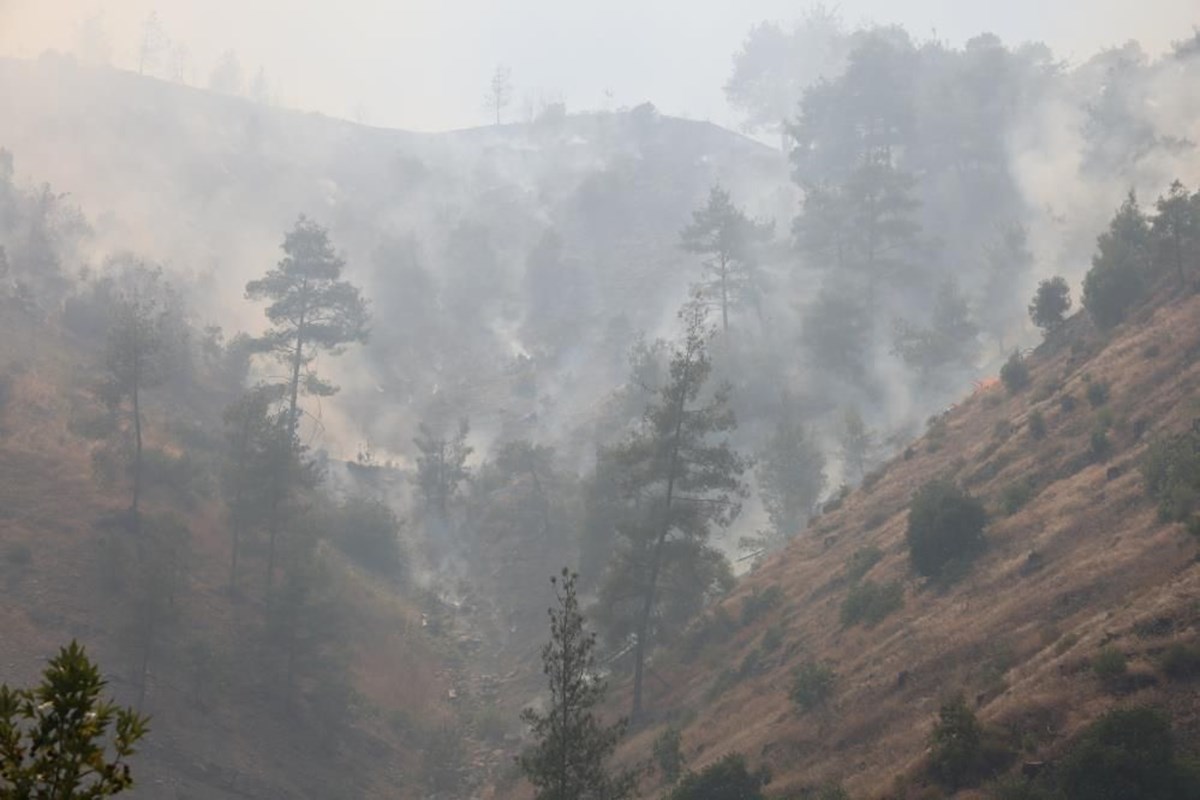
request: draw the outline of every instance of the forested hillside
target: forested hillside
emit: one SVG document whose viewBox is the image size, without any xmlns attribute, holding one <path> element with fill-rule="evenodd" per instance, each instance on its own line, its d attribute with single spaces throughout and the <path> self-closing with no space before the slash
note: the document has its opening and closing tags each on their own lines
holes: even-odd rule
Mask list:
<svg viewBox="0 0 1200 800">
<path fill-rule="evenodd" d="M 581 686 L 606 678 L 605 728 L 646 796 L 703 797 L 706 775 L 731 774 L 774 796 L 939 796 L 1029 775 L 1013 792 L 1072 792 L 1067 764 L 1084 728 L 1115 702 L 1167 710 L 1145 724 L 1191 751 L 1195 721 L 1185 696 L 1196 658 L 1192 588 L 1197 465 L 1191 457 L 1200 235 L 1200 39 L 1148 56 L 1135 42 L 1068 64 L 1042 44 L 1007 45 L 987 33 L 956 46 L 891 27 L 846 28 L 833 14 L 815 10 L 790 27 L 767 23 L 750 31 L 725 91 L 755 137 L 660 113 L 653 105 L 575 113 L 552 101 L 524 123 L 424 135 L 374 128 L 52 55 L 0 65 L 0 520 L 0 683 L 27 684 L 64 642 L 78 638 L 105 668 L 117 698 L 151 715 L 133 797 L 524 797 L 544 697 L 538 660 L 551 604 L 587 618 Z M 939 711 L 978 747 L 947 762 L 927 736 Z"/>
</svg>

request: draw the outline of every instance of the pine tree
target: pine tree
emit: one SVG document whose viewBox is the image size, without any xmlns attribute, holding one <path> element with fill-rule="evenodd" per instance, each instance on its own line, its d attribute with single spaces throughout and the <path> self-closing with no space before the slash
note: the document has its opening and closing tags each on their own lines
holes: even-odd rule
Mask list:
<svg viewBox="0 0 1200 800">
<path fill-rule="evenodd" d="M 237 586 L 238 565 L 245 535 L 254 527 L 267 521 L 271 499 L 271 477 L 274 466 L 283 455 L 276 452 L 278 448 L 286 445 L 279 415 L 274 411 L 283 387 L 259 385 L 228 406 L 224 413 L 227 448 L 222 478 L 222 490 L 226 501 L 231 540 L 229 587 L 232 592 Z"/>
<path fill-rule="evenodd" d="M 679 313 L 686 330 L 670 359 L 669 378 L 647 410 L 641 424 L 627 440 L 606 454 L 617 464 L 625 500 L 633 511 L 628 522 L 618 528 L 627 545 L 613 565 L 630 574 L 626 583 L 636 587 L 638 595 L 634 635 L 635 664 L 632 717 L 636 720 L 641 713 L 644 667 L 654 619 L 659 603 L 660 579 L 672 560 L 688 556 L 701 565 L 711 530 L 728 526 L 740 511 L 740 501 L 747 492 L 740 478 L 748 465 L 722 437 L 737 426 L 729 402 L 730 386 L 720 385 L 704 403 L 700 398 L 711 371 L 707 345 L 714 333 L 708 324 L 705 305 L 696 298 Z"/>
<path fill-rule="evenodd" d="M 817 500 L 825 485 L 825 457 L 808 432 L 789 414 L 777 424 L 770 438 L 759 452 L 755 473 L 759 493 L 771 523 L 771 530 L 743 541 L 742 548 L 760 552 L 771 552 L 778 549 L 804 527 Z"/>
<path fill-rule="evenodd" d="M 140 539 L 141 525 L 141 500 L 144 482 L 143 437 L 143 403 L 145 391 L 162 383 L 170 366 L 170 350 L 168 346 L 169 308 L 169 291 L 162 283 L 160 270 L 139 261 L 132 261 L 124 267 L 115 296 L 108 336 L 105 360 L 108 373 L 106 391 L 109 401 L 119 407 L 128 402 L 133 441 L 132 478 L 130 520 L 133 531 Z"/>
<path fill-rule="evenodd" d="M 1031 320 L 1047 334 L 1062 324 L 1066 312 L 1070 310 L 1072 303 L 1068 284 L 1060 275 L 1040 281 L 1035 295 L 1028 308 Z"/>
<path fill-rule="evenodd" d="M 106 684 L 82 647 L 74 641 L 49 662 L 41 683 L 34 689 L 14 689 L 0 683 L 0 797 L 17 799 L 66 800 L 111 797 L 134 785 L 128 761 L 136 752 L 135 745 L 147 733 L 147 719 L 129 708 L 120 708 L 100 696 Z"/>
<path fill-rule="evenodd" d="M 1180 286 L 1184 286 L 1187 264 L 1195 262 L 1200 253 L 1200 193 L 1191 195 L 1180 181 L 1176 180 L 1171 185 L 1166 195 L 1159 198 L 1156 203 L 1156 214 L 1151 225 L 1151 233 L 1157 257 L 1174 270 Z"/>
<path fill-rule="evenodd" d="M 336 393 L 336 387 L 320 379 L 310 368 L 320 351 L 339 355 L 348 344 L 366 342 L 368 315 L 366 304 L 358 288 L 340 278 L 346 263 L 335 252 L 325 229 L 302 216 L 281 244 L 285 256 L 265 276 L 246 285 L 246 298 L 253 300 L 269 300 L 265 314 L 272 326 L 256 343 L 258 351 L 272 354 L 290 370 L 287 384 L 288 408 L 284 423 L 286 439 L 295 442 L 298 420 L 298 399 L 302 389 L 305 393 L 326 396 Z M 286 479 L 291 454 L 286 451 L 274 466 L 268 529 L 267 594 L 272 590 L 281 503 L 287 491 Z"/>
<path fill-rule="evenodd" d="M 428 507 L 433 509 L 441 521 L 446 521 L 449 511 L 449 504 L 457 494 L 459 487 L 470 475 L 465 462 L 474 450 L 466 444 L 470 429 L 468 420 L 464 417 L 460 420 L 457 432 L 453 438 L 449 438 L 434 431 L 427 423 L 420 423 L 418 436 L 413 440 L 421 454 L 417 458 L 417 471 L 415 479 Z"/>
<path fill-rule="evenodd" d="M 542 650 L 543 671 L 548 680 L 550 695 L 549 707 L 544 713 L 531 708 L 522 712 L 522 720 L 529 726 L 536 743 L 516 760 L 520 770 L 536 788 L 535 800 L 620 800 L 633 794 L 634 776 L 628 772 L 611 772 L 606 765 L 625 729 L 624 720 L 605 727 L 595 713 L 604 697 L 607 684 L 598 676 L 594 652 L 595 634 L 586 630 L 576 593 L 577 576 L 563 568 L 560 582 L 553 577 L 558 607 L 550 609 L 550 640 Z"/>
<path fill-rule="evenodd" d="M 705 279 L 701 285 L 704 295 L 720 308 L 723 332 L 728 332 L 730 308 L 747 300 L 756 301 L 755 271 L 758 252 L 771 238 L 774 227 L 772 223 L 760 223 L 749 219 L 743 211 L 732 203 L 729 192 L 718 186 L 714 186 L 704 207 L 693 212 L 693 222 L 681 232 L 681 244 L 684 250 L 704 256 Z"/>
<path fill-rule="evenodd" d="M 1146 289 L 1149 260 L 1150 228 L 1132 190 L 1111 221 L 1109 229 L 1100 235 L 1097 242 L 1098 249 L 1092 260 L 1092 267 L 1084 278 L 1082 303 L 1097 326 L 1106 330 L 1121 322 L 1130 308 L 1140 301 Z"/>
</svg>

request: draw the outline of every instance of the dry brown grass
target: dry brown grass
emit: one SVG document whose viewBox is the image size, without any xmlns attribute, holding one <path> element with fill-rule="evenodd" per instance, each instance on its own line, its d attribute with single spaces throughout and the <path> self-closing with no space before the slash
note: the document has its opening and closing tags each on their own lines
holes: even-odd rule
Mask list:
<svg viewBox="0 0 1200 800">
<path fill-rule="evenodd" d="M 1174 632 L 1198 624 L 1196 544 L 1178 525 L 1161 525 L 1143 491 L 1136 463 L 1147 441 L 1159 432 L 1183 428 L 1200 415 L 1196 392 L 1200 384 L 1200 298 L 1192 297 L 1162 307 L 1104 341 L 1077 316 L 1057 348 L 1045 346 L 1029 361 L 1034 387 L 1012 397 L 995 388 L 968 398 L 947 417 L 943 445 L 932 454 L 919 442 L 911 459 L 896 458 L 870 493 L 855 490 L 839 511 L 818 520 L 785 551 L 743 581 L 724 604 L 736 618 L 743 596 L 771 585 L 782 586 L 787 601 L 719 648 L 688 662 L 668 652 L 656 656 L 654 669 L 670 678 L 668 686 L 649 683 L 650 704 L 659 714 L 691 708 L 699 712 L 684 731 L 684 753 L 694 768 L 735 749 L 770 767 L 775 777 L 772 792 L 783 793 L 830 779 L 842 781 L 856 797 L 894 796 L 897 779 L 915 774 L 924 756 L 926 738 L 942 697 L 959 690 L 977 704 L 981 719 L 989 723 L 1038 720 L 1049 751 L 1115 701 L 1086 670 L 1087 660 L 1106 642 L 1131 654 L 1131 663 L 1147 671 L 1164 642 L 1134 635 L 1138 620 L 1170 617 Z M 987 530 L 988 548 L 966 577 L 944 591 L 920 585 L 908 568 L 904 537 L 907 501 L 922 482 L 947 473 L 961 480 L 975 473 L 971 491 L 993 507 L 1003 487 L 1032 475 L 1037 494 L 1011 517 L 994 516 Z M 837 611 L 846 589 L 837 579 L 852 552 L 871 543 L 886 555 L 871 571 L 872 579 L 905 581 L 906 606 L 873 629 L 840 627 Z M 762 676 L 741 682 L 710 703 L 704 696 L 718 670 L 738 664 L 768 626 L 783 622 L 787 639 L 804 643 L 797 653 Z M 806 656 L 832 663 L 839 676 L 830 708 L 807 716 L 794 711 L 787 697 L 790 671 Z M 1110 383 L 1113 454 L 1105 463 L 1082 463 L 1097 412 L 1085 400 L 1085 375 Z M 1139 698 L 1185 709 L 1183 724 L 1196 727 L 1194 709 L 1174 685 L 1141 690 Z M 654 730 L 646 730 L 625 743 L 623 757 L 632 760 L 647 754 Z M 1036 407 L 1044 414 L 1049 434 L 1040 442 L 1027 435 L 1027 416 Z M 1007 421 L 1014 431 L 997 447 L 994 434 L 998 422 Z M 1075 410 L 1065 414 L 1058 399 L 1067 392 L 1078 400 Z M 1134 441 L 1134 419 L 1147 420 L 1147 434 Z M 1059 388 L 1036 402 L 1037 388 L 1049 381 Z M 1159 345 L 1156 357 L 1144 356 L 1150 343 Z M 997 466 L 980 475 L 974 471 L 990 461 Z M 900 671 L 908 672 L 904 688 L 897 687 Z M 881 511 L 887 521 L 869 530 Z M 1034 551 L 1041 568 L 1028 568 Z"/>
<path fill-rule="evenodd" d="M 402 596 L 339 561 L 335 566 L 345 608 L 351 679 L 364 712 L 355 719 L 355 739 L 368 749 L 345 759 L 317 758 L 290 740 L 290 722 L 277 706 L 247 692 L 224 695 L 207 708 L 198 708 L 190 696 L 185 658 L 189 643 L 203 640 L 224 657 L 249 651 L 245 643 L 262 635 L 262 611 L 257 589 L 263 579 L 259 559 L 247 556 L 242 569 L 243 586 L 257 588 L 236 599 L 227 592 L 229 542 L 219 501 L 213 497 L 186 515 L 191 534 L 187 583 L 182 615 L 163 639 L 160 659 L 152 663 L 147 709 L 152 715 L 152 735 L 137 762 L 138 781 L 158 797 L 158 791 L 217 798 L 240 796 L 309 796 L 314 785 L 337 785 L 343 770 L 351 770 L 362 797 L 420 796 L 413 779 L 420 765 L 420 750 L 393 731 L 387 717 L 397 709 L 424 723 L 446 715 L 446 680 L 437 672 L 441 657 L 419 629 L 419 612 Z M 0 450 L 0 682 L 25 685 L 36 679 L 47 659 L 65 642 L 77 637 L 101 663 L 119 700 L 130 703 L 137 695 L 123 596 L 104 583 L 103 534 L 94 525 L 103 514 L 127 507 L 128 495 L 122 487 L 101 487 L 93 480 L 89 443 L 68 431 L 71 409 L 94 404 L 83 387 L 88 379 L 73 347 L 42 331 L 39 337 L 20 331 L 0 348 L 0 369 L 15 376 L 12 398 L 3 413 Z M 153 423 L 146 434 L 150 444 L 172 451 L 174 443 Z M 222 667 L 251 672 L 271 662 L 264 656 Z M 20 563 L 4 558 L 8 547 L 28 547 L 29 561 Z"/>
</svg>

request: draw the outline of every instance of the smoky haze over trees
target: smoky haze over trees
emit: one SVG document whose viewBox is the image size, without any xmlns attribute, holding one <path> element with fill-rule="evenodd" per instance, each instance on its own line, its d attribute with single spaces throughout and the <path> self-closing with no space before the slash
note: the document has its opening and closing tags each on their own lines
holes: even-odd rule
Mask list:
<svg viewBox="0 0 1200 800">
<path fill-rule="evenodd" d="M 654 656 L 686 636 L 743 572 L 816 535 L 809 526 L 977 382 L 1023 366 L 1021 351 L 1078 324 L 1109 334 L 1136 316 L 1168 273 L 1175 292 L 1192 290 L 1200 244 L 1200 108 L 1185 90 L 1200 80 L 1200 39 L 1150 57 L 1134 43 L 1068 64 L 1042 44 L 1008 44 L 985 32 L 958 47 L 892 26 L 853 26 L 820 8 L 795 20 L 750 29 L 723 88 L 748 130 L 781 147 L 659 111 L 651 102 L 593 112 L 551 102 L 518 124 L 512 71 L 480 76 L 486 126 L 443 134 L 408 134 L 269 107 L 270 81 L 228 49 L 208 71 L 205 90 L 168 85 L 182 73 L 178 36 L 147 16 L 134 72 L 94 68 L 106 58 L 98 25 L 83 27 L 89 57 L 0 62 L 0 92 L 14 107 L 1 118 L 0 178 L 0 303 L 14 353 L 6 360 L 21 408 L 58 408 L 66 423 L 27 434 L 52 452 L 72 454 L 70 477 L 99 506 L 63 528 L 95 532 L 88 558 L 63 574 L 92 576 L 104 600 L 91 609 L 130 699 L 184 739 L 195 719 L 246 721 L 256 760 L 281 766 L 247 794 L 332 793 L 347 774 L 364 797 L 397 780 L 408 795 L 463 796 L 507 774 L 494 753 L 534 740 L 518 767 L 544 797 L 623 796 L 629 779 L 606 768 L 622 729 L 601 701 L 627 703 L 634 734 L 657 722 L 665 686 Z M 681 798 L 730 775 L 758 792 L 762 781 L 736 759 L 681 777 Z M 919 573 L 941 576 L 942 530 L 915 538 Z M 981 531 L 986 512 L 948 482 L 922 500 L 959 503 Z M 542 652 L 550 705 L 539 705 L 533 683 L 549 604 L 552 641 Z M 87 131 L 88 147 L 69 149 L 71 126 Z"/>
</svg>

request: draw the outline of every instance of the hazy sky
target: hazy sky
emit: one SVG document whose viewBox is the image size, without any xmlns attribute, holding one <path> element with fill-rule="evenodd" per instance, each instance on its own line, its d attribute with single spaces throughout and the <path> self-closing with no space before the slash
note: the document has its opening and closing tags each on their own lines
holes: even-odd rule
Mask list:
<svg viewBox="0 0 1200 800">
<path fill-rule="evenodd" d="M 74 50 L 83 19 L 100 14 L 118 66 L 134 68 L 142 21 L 154 9 L 168 37 L 186 46 L 189 80 L 203 85 L 223 50 L 235 49 L 248 75 L 263 67 L 287 105 L 343 116 L 362 115 L 372 123 L 427 131 L 486 123 L 481 99 L 496 63 L 510 65 L 517 96 L 509 116 L 520 116 L 526 99 L 562 98 L 572 110 L 653 102 L 662 110 L 734 125 L 736 119 L 720 91 L 746 30 L 758 20 L 792 20 L 808 3 L 782 0 L 441 0 L 0 0 L 0 54 L 32 57 L 48 48 Z M 835 4 L 847 21 L 900 22 L 919 38 L 937 37 L 956 44 L 986 29 L 1008 41 L 1043 40 L 1068 59 L 1080 60 L 1100 48 L 1135 38 L 1154 53 L 1190 33 L 1200 21 L 1200 0 L 848 0 Z"/>
</svg>

